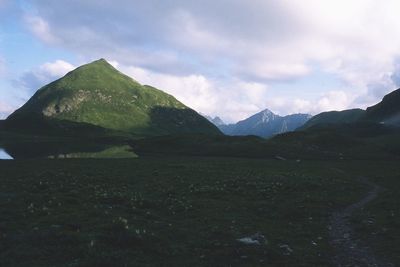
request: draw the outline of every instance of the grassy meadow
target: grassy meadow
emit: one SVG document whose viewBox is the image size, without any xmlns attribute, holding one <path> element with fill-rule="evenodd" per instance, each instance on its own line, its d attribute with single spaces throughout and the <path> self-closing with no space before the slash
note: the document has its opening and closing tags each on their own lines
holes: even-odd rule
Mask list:
<svg viewBox="0 0 400 267">
<path fill-rule="evenodd" d="M 365 238 L 370 231 L 377 232 L 372 237 L 373 246 L 381 254 L 399 264 L 398 252 L 399 242 L 394 236 L 398 235 L 399 213 L 397 180 L 400 174 L 397 162 L 377 161 L 310 160 L 302 161 L 289 160 L 195 157 L 144 157 L 133 159 L 77 159 L 51 160 L 47 159 L 0 161 L 0 258 L 1 266 L 331 266 L 332 251 L 328 240 L 329 218 L 332 212 L 360 199 L 368 190 L 365 185 L 358 183 L 356 177 L 367 176 L 387 189 L 381 197 L 358 214 L 353 220 L 360 238 Z M 237 240 L 256 234 L 260 236 L 258 244 L 246 244 Z M 364 224 L 372 215 L 373 223 Z"/>
</svg>

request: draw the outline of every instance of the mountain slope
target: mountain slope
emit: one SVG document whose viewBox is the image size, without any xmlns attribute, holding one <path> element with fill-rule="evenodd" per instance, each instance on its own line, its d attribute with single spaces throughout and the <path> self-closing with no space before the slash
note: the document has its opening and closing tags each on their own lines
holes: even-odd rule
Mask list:
<svg viewBox="0 0 400 267">
<path fill-rule="evenodd" d="M 400 126 L 400 89 L 398 89 L 386 95 L 382 100 L 382 101 L 375 105 L 368 108 L 364 118 L 362 118 L 369 121 L 380 122 L 396 125 L 396 126 Z"/>
<path fill-rule="evenodd" d="M 384 96 L 381 102 L 364 110 L 360 109 L 353 109 L 341 111 L 337 111 L 323 112 L 310 119 L 305 125 L 299 128 L 299 130 L 304 130 L 316 126 L 320 127 L 345 124 L 365 124 L 363 123 L 374 124 L 382 123 L 394 126 L 400 126 L 400 88 Z"/>
<path fill-rule="evenodd" d="M 303 125 L 311 116 L 307 114 L 295 114 L 282 117 L 273 113 L 267 109 L 235 124 L 223 125 L 218 126 L 220 130 L 224 133 L 228 135 L 236 135 L 240 136 L 247 135 L 254 135 L 266 138 L 278 134 L 294 130 L 299 127 Z"/>
<path fill-rule="evenodd" d="M 187 107 L 172 96 L 150 86 L 142 85 L 117 70 L 103 59 L 82 66 L 70 72 L 63 77 L 39 89 L 27 103 L 8 117 L 7 121 L 14 125 L 23 124 L 32 119 L 46 119 L 90 124 L 113 130 L 146 135 L 161 135 L 175 133 L 199 133 L 220 134 L 219 130 L 207 120 L 191 109 Z"/>
<path fill-rule="evenodd" d="M 313 117 L 308 121 L 301 127 L 298 129 L 302 130 L 319 125 L 330 125 L 335 124 L 352 123 L 357 121 L 361 119 L 365 114 L 365 110 L 359 109 L 352 109 L 348 110 L 340 111 L 335 111 L 323 112 Z"/>
</svg>

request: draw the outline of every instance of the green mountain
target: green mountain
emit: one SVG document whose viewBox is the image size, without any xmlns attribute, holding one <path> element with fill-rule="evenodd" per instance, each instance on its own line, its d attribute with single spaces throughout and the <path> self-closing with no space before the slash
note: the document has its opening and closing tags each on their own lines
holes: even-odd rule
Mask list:
<svg viewBox="0 0 400 267">
<path fill-rule="evenodd" d="M 398 89 L 388 94 L 383 98 L 381 102 L 375 105 L 368 108 L 364 118 L 365 120 L 394 125 L 400 126 L 400 89 Z"/>
<path fill-rule="evenodd" d="M 334 111 L 324 112 L 317 115 L 313 117 L 308 121 L 300 128 L 298 129 L 302 130 L 317 126 L 318 125 L 325 125 L 344 124 L 353 123 L 361 119 L 365 114 L 365 110 L 359 109 L 349 109 L 351 110 L 338 111 Z"/>
<path fill-rule="evenodd" d="M 195 133 L 220 134 L 219 130 L 206 119 L 193 110 L 187 107 L 172 96 L 162 91 L 147 85 L 142 85 L 117 70 L 104 59 L 100 59 L 89 64 L 81 66 L 67 74 L 63 77 L 39 89 L 27 103 L 8 117 L 5 125 L 17 126 L 21 128 L 41 124 L 61 123 L 66 122 L 79 125 L 78 128 L 92 125 L 101 128 L 141 135 L 163 135 L 177 133 Z"/>
</svg>

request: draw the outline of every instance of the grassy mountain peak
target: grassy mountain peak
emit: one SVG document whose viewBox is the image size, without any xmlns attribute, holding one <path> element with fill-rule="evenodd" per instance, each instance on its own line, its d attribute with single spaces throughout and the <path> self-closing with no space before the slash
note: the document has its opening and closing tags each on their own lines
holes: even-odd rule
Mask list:
<svg viewBox="0 0 400 267">
<path fill-rule="evenodd" d="M 142 85 L 116 69 L 103 58 L 79 67 L 68 73 L 63 77 L 39 89 L 29 101 L 18 110 L 9 116 L 8 121 L 20 122 L 22 124 L 33 117 L 40 118 L 70 121 L 80 123 L 86 123 L 110 129 L 138 134 L 153 135 L 160 135 L 174 133 L 219 133 L 218 129 L 197 113 L 180 102 L 172 96 L 151 86 Z"/>
</svg>

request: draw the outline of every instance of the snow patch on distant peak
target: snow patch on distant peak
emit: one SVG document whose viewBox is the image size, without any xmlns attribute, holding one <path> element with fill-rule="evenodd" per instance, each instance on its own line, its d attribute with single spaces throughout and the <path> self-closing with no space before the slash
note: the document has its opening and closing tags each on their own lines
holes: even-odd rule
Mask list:
<svg viewBox="0 0 400 267">
<path fill-rule="evenodd" d="M 267 123 L 272 120 L 273 120 L 277 117 L 279 116 L 275 114 L 274 113 L 267 109 L 266 109 L 260 113 L 261 117 L 259 124 L 260 123 Z"/>
</svg>

